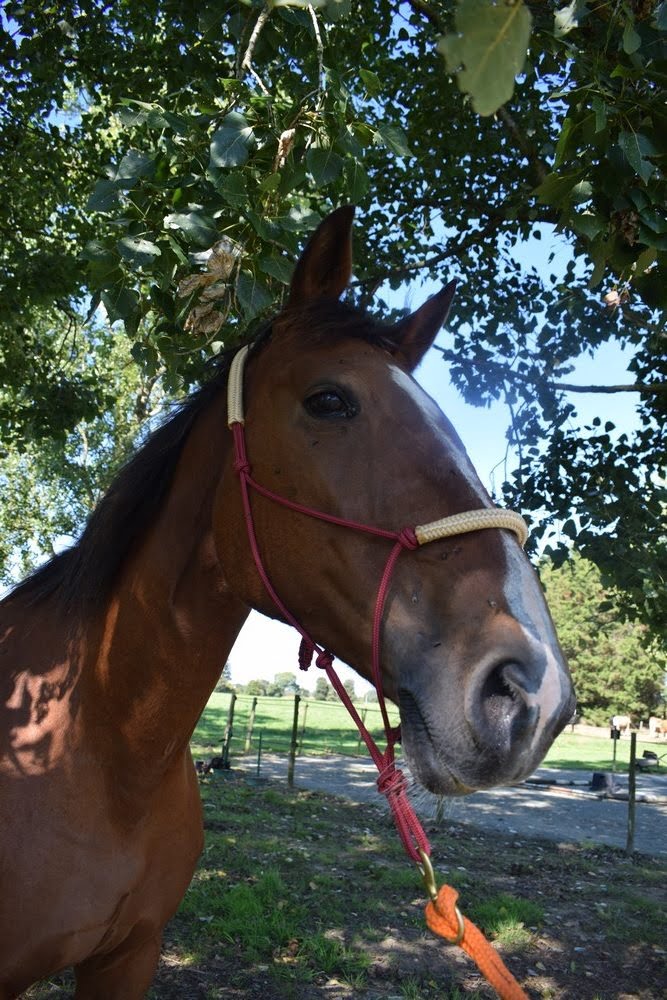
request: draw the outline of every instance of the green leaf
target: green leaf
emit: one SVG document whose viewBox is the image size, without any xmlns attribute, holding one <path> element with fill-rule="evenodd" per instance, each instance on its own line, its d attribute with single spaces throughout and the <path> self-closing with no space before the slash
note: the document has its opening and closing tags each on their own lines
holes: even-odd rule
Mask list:
<svg viewBox="0 0 667 1000">
<path fill-rule="evenodd" d="M 210 247 L 216 239 L 218 235 L 217 229 L 212 218 L 200 210 L 191 210 L 190 212 L 169 214 L 164 219 L 164 225 L 168 228 L 175 228 L 180 230 L 188 242 L 204 248 Z"/>
<path fill-rule="evenodd" d="M 661 31 L 667 31 L 667 0 L 663 0 L 655 10 L 654 13 L 654 24 L 656 28 Z"/>
<path fill-rule="evenodd" d="M 227 168 L 240 166 L 245 163 L 254 144 L 254 135 L 252 129 L 243 115 L 237 112 L 230 112 L 223 120 L 222 126 L 216 130 L 212 137 L 210 147 L 210 166 Z"/>
<path fill-rule="evenodd" d="M 217 189 L 227 203 L 234 209 L 241 209 L 248 203 L 248 195 L 245 176 L 240 172 L 234 171 L 221 176 L 216 185 Z"/>
<path fill-rule="evenodd" d="M 349 200 L 353 203 L 360 203 L 370 190 L 370 181 L 367 173 L 364 167 L 358 160 L 349 158 L 346 162 L 344 171 L 345 175 L 346 189 Z"/>
<path fill-rule="evenodd" d="M 275 191 L 280 186 L 281 180 L 281 174 L 276 172 L 277 173 L 272 173 L 263 178 L 259 185 L 261 191 L 269 193 Z M 231 175 L 234 176 L 241 176 L 239 175 Z"/>
<path fill-rule="evenodd" d="M 628 20 L 624 29 L 622 41 L 623 50 L 628 54 L 632 54 L 638 50 L 641 44 L 641 38 L 635 30 L 633 21 Z"/>
<path fill-rule="evenodd" d="M 664 211 L 660 211 L 650 206 L 646 206 L 640 212 L 641 221 L 649 228 L 653 231 L 659 234 L 663 234 L 667 232 L 667 218 Z"/>
<path fill-rule="evenodd" d="M 261 271 L 275 278 L 283 284 L 289 285 L 294 269 L 292 262 L 283 257 L 263 257 L 259 259 L 258 265 Z"/>
<path fill-rule="evenodd" d="M 604 230 L 605 226 L 604 221 L 592 213 L 588 212 L 572 215 L 570 223 L 575 232 L 592 240 Z"/>
<path fill-rule="evenodd" d="M 114 208 L 118 205 L 118 196 L 119 190 L 115 181 L 105 180 L 99 180 L 95 186 L 86 203 L 86 210 L 90 211 L 107 212 Z"/>
<path fill-rule="evenodd" d="M 131 149 L 125 155 L 122 159 L 118 167 L 116 175 L 116 180 L 123 189 L 127 189 L 131 187 L 135 181 L 142 177 L 149 176 L 153 174 L 155 170 L 155 163 L 153 158 L 143 154 L 137 150 Z"/>
<path fill-rule="evenodd" d="M 618 143 L 627 160 L 635 172 L 646 182 L 655 171 L 655 166 L 645 157 L 656 154 L 656 149 L 647 137 L 640 133 L 628 131 L 623 131 L 619 134 Z"/>
<path fill-rule="evenodd" d="M 398 156 L 407 157 L 414 155 L 409 147 L 407 137 L 405 133 L 400 127 L 386 123 L 382 123 L 377 126 L 377 136 L 383 145 Z"/>
<path fill-rule="evenodd" d="M 535 193 L 542 204 L 558 205 L 570 199 L 571 192 L 581 180 L 584 174 L 583 169 L 561 174 L 553 173 L 548 174 L 542 183 L 535 189 Z"/>
<path fill-rule="evenodd" d="M 642 252 L 637 259 L 633 269 L 637 276 L 643 274 L 657 259 L 657 253 L 656 249 L 651 247 Z"/>
<path fill-rule="evenodd" d="M 306 166 L 317 188 L 332 182 L 339 176 L 343 165 L 343 159 L 330 149 L 316 148 L 310 148 L 306 154 Z"/>
<path fill-rule="evenodd" d="M 102 241 L 98 239 L 90 239 L 86 244 L 80 255 L 81 259 L 89 261 L 115 261 L 114 256 L 109 247 Z"/>
<path fill-rule="evenodd" d="M 600 95 L 595 95 L 592 100 L 591 104 L 595 117 L 595 132 L 598 133 L 605 129 L 607 122 L 607 107 L 604 101 Z"/>
<path fill-rule="evenodd" d="M 327 16 L 333 21 L 337 21 L 349 16 L 351 11 L 351 0 L 324 0 L 324 4 L 319 0 L 314 6 L 323 6 Z"/>
<path fill-rule="evenodd" d="M 373 71 L 361 68 L 359 74 L 369 95 L 373 97 L 379 96 L 382 91 L 382 83 L 378 75 Z"/>
<path fill-rule="evenodd" d="M 571 118 L 565 118 L 561 126 L 559 138 L 556 146 L 554 158 L 554 168 L 558 168 L 566 156 L 567 146 L 573 132 L 576 126 Z"/>
<path fill-rule="evenodd" d="M 460 0 L 455 16 L 456 34 L 444 35 L 438 43 L 438 49 L 444 55 L 448 71 L 456 74 L 459 89 L 470 94 L 475 111 L 481 115 L 491 115 L 512 96 L 516 76 L 522 71 L 526 57 L 532 22 L 531 14 L 521 1 L 511 4 L 486 0 Z"/>
<path fill-rule="evenodd" d="M 120 320 L 129 321 L 138 309 L 139 301 L 137 294 L 132 290 L 123 285 L 117 285 L 110 289 L 102 290 L 101 299 L 107 313 L 108 318 L 111 325 Z"/>
<path fill-rule="evenodd" d="M 147 265 L 151 264 L 161 253 L 160 247 L 150 241 L 143 238 L 131 236 L 127 236 L 118 241 L 118 249 L 122 257 L 134 264 L 138 266 Z"/>
<path fill-rule="evenodd" d="M 240 271 L 236 285 L 236 294 L 246 319 L 250 320 L 272 304 L 273 300 L 265 285 L 258 280 L 254 275 L 246 271 Z"/>
</svg>

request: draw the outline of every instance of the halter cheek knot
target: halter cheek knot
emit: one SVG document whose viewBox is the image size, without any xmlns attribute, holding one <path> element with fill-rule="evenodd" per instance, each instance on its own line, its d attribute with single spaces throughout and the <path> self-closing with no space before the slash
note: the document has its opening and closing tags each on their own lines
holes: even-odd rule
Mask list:
<svg viewBox="0 0 667 1000">
<path fill-rule="evenodd" d="M 414 529 L 412 527 L 406 526 L 399 532 L 397 540 L 404 549 L 409 550 L 414 550 L 418 548 L 420 544 Z"/>
</svg>

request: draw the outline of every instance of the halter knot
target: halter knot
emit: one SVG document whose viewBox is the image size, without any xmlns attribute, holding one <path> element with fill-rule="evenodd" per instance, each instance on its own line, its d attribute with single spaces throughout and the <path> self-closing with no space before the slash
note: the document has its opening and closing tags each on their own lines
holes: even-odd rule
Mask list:
<svg viewBox="0 0 667 1000">
<path fill-rule="evenodd" d="M 398 540 L 402 547 L 408 550 L 413 550 L 419 547 L 419 542 L 414 529 L 411 527 L 407 526 L 402 529 L 398 535 Z"/>
<path fill-rule="evenodd" d="M 335 656 L 325 649 L 320 649 L 309 639 L 304 636 L 301 640 L 298 656 L 299 668 L 304 671 L 308 670 L 316 653 L 315 661 L 315 665 L 324 670 L 331 669 Z"/>
<path fill-rule="evenodd" d="M 326 670 L 332 667 L 334 658 L 332 654 L 324 648 L 318 652 L 315 662 L 317 667 Z"/>
<path fill-rule="evenodd" d="M 250 465 L 247 459 L 243 456 L 238 456 L 235 460 L 233 465 L 234 469 L 238 474 L 242 473 L 249 476 L 250 470 Z"/>
<path fill-rule="evenodd" d="M 298 660 L 299 668 L 304 671 L 307 671 L 310 667 L 315 650 L 314 644 L 303 636 L 300 643 L 298 655 Z"/>
<path fill-rule="evenodd" d="M 386 796 L 391 803 L 391 799 L 397 799 L 405 793 L 407 786 L 406 780 L 402 771 L 396 767 L 393 759 L 380 773 L 377 779 L 377 785 L 378 791 Z"/>
</svg>

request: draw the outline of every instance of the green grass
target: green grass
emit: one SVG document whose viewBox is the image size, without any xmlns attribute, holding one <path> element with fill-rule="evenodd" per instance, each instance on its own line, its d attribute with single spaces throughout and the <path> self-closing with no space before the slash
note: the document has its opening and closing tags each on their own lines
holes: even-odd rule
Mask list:
<svg viewBox="0 0 667 1000">
<path fill-rule="evenodd" d="M 365 754 L 366 750 L 348 713 L 343 704 L 302 699 L 300 703 L 298 730 L 299 752 L 307 754 Z M 262 697 L 257 700 L 249 753 L 257 752 L 261 732 L 263 752 L 287 753 L 290 746 L 294 713 L 294 699 L 290 697 L 280 698 Z M 231 696 L 227 693 L 213 692 L 193 736 L 193 752 L 205 754 L 214 748 L 219 754 L 227 722 Z M 236 698 L 232 735 L 231 752 L 237 754 L 245 752 L 248 741 L 252 696 L 241 695 Z M 357 707 L 368 729 L 377 740 L 381 740 L 383 732 L 380 711 L 376 703 Z M 398 712 L 390 707 L 390 717 L 393 726 L 398 723 Z"/>
<path fill-rule="evenodd" d="M 613 750 L 613 742 L 610 738 L 566 733 L 560 735 L 549 750 L 544 762 L 545 766 L 559 768 L 589 770 L 610 770 L 612 766 Z M 620 773 L 628 772 L 630 755 L 630 739 L 626 737 L 616 741 L 616 770 Z M 637 742 L 637 756 L 641 756 L 644 750 L 654 751 L 658 755 L 667 754 L 667 742 L 651 742 L 642 740 Z M 660 765 L 667 773 L 667 755 Z"/>
<path fill-rule="evenodd" d="M 331 754 L 366 755 L 367 751 L 360 739 L 353 722 L 342 704 L 302 699 L 299 706 L 298 749 L 302 754 Z M 565 732 L 555 741 L 544 762 L 545 766 L 586 771 L 612 769 L 613 742 L 604 736 L 572 734 Z M 263 752 L 288 753 L 290 745 L 294 712 L 294 698 L 258 698 L 249 749 L 249 753 L 257 753 L 261 732 Z M 206 757 L 220 752 L 227 721 L 231 695 L 214 691 L 199 722 L 192 741 L 195 756 Z M 231 747 L 232 756 L 244 753 L 248 744 L 250 715 L 253 698 L 241 694 L 236 699 Z M 371 703 L 357 706 L 374 738 L 382 743 L 383 733 L 379 706 Z M 624 738 L 616 742 L 616 770 L 620 773 L 627 772 L 629 763 L 630 739 Z M 645 749 L 653 750 L 657 755 L 667 754 L 667 743 L 642 741 L 638 745 L 638 756 Z M 398 712 L 391 706 L 390 717 L 393 725 L 398 723 Z M 667 773 L 667 755 L 662 765 Z"/>
<path fill-rule="evenodd" d="M 515 949 L 525 949 L 532 943 L 534 935 L 530 929 L 542 924 L 544 917 L 543 907 L 529 899 L 520 898 L 504 893 L 492 895 L 476 903 L 470 910 L 470 916 L 489 936 L 503 946 Z"/>
</svg>

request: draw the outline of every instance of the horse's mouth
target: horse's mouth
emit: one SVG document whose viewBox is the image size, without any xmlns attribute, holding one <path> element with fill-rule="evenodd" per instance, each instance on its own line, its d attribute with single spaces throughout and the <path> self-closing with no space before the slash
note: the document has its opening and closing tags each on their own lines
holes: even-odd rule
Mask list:
<svg viewBox="0 0 667 1000">
<path fill-rule="evenodd" d="M 437 795 L 460 796 L 473 792 L 477 789 L 463 781 L 456 772 L 453 760 L 444 758 L 433 737 L 427 720 L 422 712 L 417 699 L 406 688 L 399 690 L 398 700 L 400 709 L 402 740 L 404 750 L 412 775 L 429 791 Z"/>
</svg>

